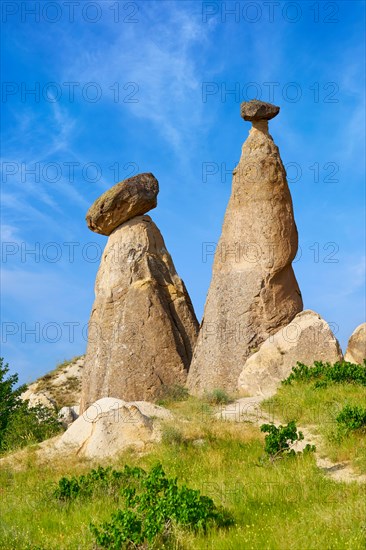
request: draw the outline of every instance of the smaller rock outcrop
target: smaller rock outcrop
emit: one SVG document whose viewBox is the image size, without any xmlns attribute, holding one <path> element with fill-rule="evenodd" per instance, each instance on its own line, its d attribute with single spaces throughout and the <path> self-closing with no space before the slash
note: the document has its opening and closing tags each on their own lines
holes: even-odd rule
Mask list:
<svg viewBox="0 0 366 550">
<path fill-rule="evenodd" d="M 84 365 L 84 356 L 79 356 L 69 361 L 65 361 L 59 365 L 53 370 L 44 375 L 29 385 L 26 391 L 22 393 L 21 398 L 24 400 L 29 400 L 30 407 L 40 404 L 58 409 L 65 407 L 75 406 L 80 402 L 81 382 L 81 378 Z"/>
<path fill-rule="evenodd" d="M 62 407 L 58 413 L 58 418 L 64 428 L 66 428 L 70 426 L 79 416 L 79 406 L 69 406 L 67 407 Z"/>
<path fill-rule="evenodd" d="M 270 396 L 274 394 L 282 381 L 290 375 L 293 366 L 298 362 L 311 365 L 316 361 L 323 361 L 332 363 L 343 360 L 341 349 L 329 326 L 321 316 L 311 310 L 305 310 L 295 316 L 291 323 L 266 340 L 260 347 L 258 351 L 248 358 L 239 377 L 238 388 L 241 394 Z"/>
<path fill-rule="evenodd" d="M 87 224 L 90 230 L 97 233 L 109 236 L 114 229 L 132 218 L 146 213 L 156 207 L 159 188 L 157 179 L 150 173 L 142 173 L 127 179 L 115 185 L 99 197 L 88 210 L 86 217 Z"/>
<path fill-rule="evenodd" d="M 128 403 L 120 399 L 108 397 L 99 400 L 92 404 L 67 430 L 55 444 L 55 450 L 67 454 L 75 454 L 91 459 L 101 459 L 115 456 L 130 447 L 141 451 L 146 445 L 160 440 L 161 435 L 159 427 L 159 419 L 172 419 L 172 414 L 168 410 L 153 404 L 144 402 L 138 402 Z"/>
<path fill-rule="evenodd" d="M 22 394 L 21 398 L 24 400 L 28 400 L 28 407 L 31 408 L 36 407 L 40 405 L 49 409 L 54 410 L 56 409 L 56 402 L 43 392 L 33 392 L 28 390 Z"/>
<path fill-rule="evenodd" d="M 363 323 L 356 328 L 349 339 L 347 348 L 345 356 L 345 360 L 354 363 L 358 364 L 362 364 L 366 356 L 366 323 Z"/>
</svg>

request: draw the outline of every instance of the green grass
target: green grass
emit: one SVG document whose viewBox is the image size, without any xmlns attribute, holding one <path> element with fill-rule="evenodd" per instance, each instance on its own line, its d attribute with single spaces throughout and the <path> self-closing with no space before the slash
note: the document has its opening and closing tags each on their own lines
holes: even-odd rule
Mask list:
<svg viewBox="0 0 366 550">
<path fill-rule="evenodd" d="M 211 497 L 217 505 L 224 505 L 234 516 L 236 525 L 228 530 L 211 530 L 206 537 L 181 530 L 176 531 L 177 543 L 172 548 L 187 550 L 293 549 L 304 548 L 311 550 L 317 548 L 351 550 L 365 549 L 365 489 L 355 483 L 349 484 L 337 483 L 326 477 L 316 466 L 313 455 L 280 460 L 273 464 L 261 464 L 264 437 L 259 428 L 247 423 L 233 423 L 214 420 L 211 407 L 195 398 L 171 404 L 176 419 L 165 428 L 169 432 L 169 427 L 174 426 L 173 442 L 166 436 L 162 444 L 153 446 L 148 453 L 142 455 L 131 451 L 126 452 L 112 465 L 119 470 L 126 464 L 139 466 L 148 469 L 160 460 L 167 475 L 178 477 L 178 481 Z M 0 474 L 1 497 L 0 502 L 0 547 L 10 550 L 74 550 L 93 549 L 93 538 L 88 526 L 90 522 L 98 523 L 108 520 L 111 514 L 118 506 L 118 495 L 100 494 L 92 499 L 82 498 L 70 503 L 58 503 L 51 494 L 60 476 L 85 473 L 97 464 L 78 459 L 68 460 L 60 459 L 55 462 L 37 465 L 31 448 L 18 469 L 3 465 Z M 302 418 L 314 423 L 306 410 L 310 397 L 310 388 L 302 387 L 303 395 L 279 392 L 279 399 L 297 399 L 304 410 Z M 337 400 L 342 395 L 326 393 L 327 399 Z M 288 387 L 285 392 L 294 392 L 296 388 Z M 349 399 L 354 394 L 347 388 Z"/>
<path fill-rule="evenodd" d="M 214 405 L 225 405 L 231 403 L 235 399 L 230 396 L 224 390 L 220 389 L 214 389 L 213 391 L 207 394 L 206 394 L 205 398 L 208 403 Z"/>
<path fill-rule="evenodd" d="M 313 432 L 322 435 L 324 444 L 323 449 L 324 453 L 331 458 L 334 462 L 351 461 L 355 470 L 361 473 L 366 473 L 366 438 L 364 433 L 356 432 L 351 433 L 341 438 L 336 420 L 337 416 L 345 405 L 366 407 L 366 390 L 364 386 L 353 384 L 329 384 L 325 387 L 316 387 L 313 380 L 308 382 L 297 382 L 290 385 L 284 385 L 280 388 L 275 396 L 269 399 L 263 404 L 263 408 L 285 423 L 294 419 L 299 426 L 309 427 Z"/>
</svg>

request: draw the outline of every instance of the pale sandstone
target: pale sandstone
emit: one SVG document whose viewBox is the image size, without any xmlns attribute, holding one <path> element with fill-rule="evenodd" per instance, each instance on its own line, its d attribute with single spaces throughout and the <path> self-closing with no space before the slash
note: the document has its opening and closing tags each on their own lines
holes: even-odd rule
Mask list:
<svg viewBox="0 0 366 550">
<path fill-rule="evenodd" d="M 55 444 L 55 452 L 66 454 L 76 454 L 91 459 L 102 459 L 116 456 L 128 448 L 133 448 L 137 450 L 143 450 L 146 445 L 160 440 L 161 434 L 158 419 L 172 418 L 171 413 L 164 408 L 145 403 L 128 403 L 119 399 L 110 397 L 101 399 L 92 404 L 83 414 L 77 418 Z M 154 410 L 154 418 L 145 414 L 152 406 Z"/>
<path fill-rule="evenodd" d="M 292 368 L 299 362 L 311 366 L 317 361 L 333 363 L 343 360 L 342 352 L 338 342 L 326 321 L 313 311 L 306 310 L 295 316 L 291 323 L 266 340 L 261 346 L 259 350 L 248 358 L 239 377 L 238 388 L 240 393 L 253 396 L 260 395 L 268 397 L 274 394 L 282 381 L 290 375 Z"/>
<path fill-rule="evenodd" d="M 103 254 L 95 285 L 95 300 L 90 318 L 88 344 L 82 383 L 81 412 L 90 404 L 103 397 L 112 396 L 129 401 L 141 400 L 152 401 L 160 396 L 162 387 L 185 383 L 198 330 L 198 325 L 190 299 L 183 282 L 178 275 L 160 232 L 149 216 L 138 216 L 119 226 L 110 236 Z"/>
<path fill-rule="evenodd" d="M 298 246 L 298 235 L 294 219 L 292 201 L 279 151 L 268 131 L 269 108 L 265 103 L 263 119 L 254 121 L 249 136 L 243 145 L 241 159 L 233 174 L 232 192 L 225 216 L 221 235 L 215 255 L 212 278 L 206 301 L 203 319 L 188 378 L 188 386 L 191 392 L 198 395 L 217 388 L 232 392 L 236 391 L 238 378 L 244 364 L 250 353 L 272 334 L 288 324 L 303 308 L 301 294 L 291 264 L 296 254 Z"/>
<path fill-rule="evenodd" d="M 345 360 L 354 363 L 358 364 L 362 364 L 366 356 L 366 323 L 363 323 L 356 328 L 349 339 L 347 348 L 345 356 Z"/>
</svg>

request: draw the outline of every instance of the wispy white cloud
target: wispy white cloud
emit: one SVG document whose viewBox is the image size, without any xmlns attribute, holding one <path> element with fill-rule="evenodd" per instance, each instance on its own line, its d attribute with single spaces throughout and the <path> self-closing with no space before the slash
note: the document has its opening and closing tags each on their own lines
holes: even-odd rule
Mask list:
<svg viewBox="0 0 366 550">
<path fill-rule="evenodd" d="M 1 241 L 6 242 L 20 242 L 19 235 L 19 229 L 15 226 L 8 224 L 1 224 L 0 227 L 0 233 Z"/>
<path fill-rule="evenodd" d="M 342 136 L 341 145 L 337 152 L 337 158 L 344 164 L 349 164 L 357 170 L 358 174 L 364 174 L 364 161 L 360 161 L 364 158 L 365 146 L 365 83 L 364 60 L 364 53 L 362 45 L 358 44 L 351 48 L 347 48 L 342 54 L 342 64 L 343 70 L 339 72 L 339 85 L 344 107 L 342 121 L 338 128 Z M 358 159 L 360 162 L 354 162 Z"/>
<path fill-rule="evenodd" d="M 185 156 L 184 150 L 195 146 L 195 128 L 203 123 L 204 115 L 200 92 L 201 87 L 200 68 L 204 62 L 204 48 L 208 41 L 208 31 L 192 18 L 189 10 L 179 7 L 177 3 L 153 3 L 145 4 L 140 23 L 124 28 L 124 33 L 112 34 L 109 42 L 104 42 L 90 54 L 87 47 L 80 42 L 79 55 L 75 57 L 74 62 L 65 67 L 64 78 L 98 82 L 105 90 L 114 82 L 124 83 L 135 82 L 139 89 L 136 95 L 137 103 L 121 103 L 123 109 L 130 108 L 130 114 L 151 122 L 156 130 L 179 157 Z M 131 44 L 139 45 L 135 49 Z"/>
<path fill-rule="evenodd" d="M 63 203 L 64 199 L 79 206 L 85 211 L 89 205 L 87 201 L 68 178 L 66 173 L 61 170 L 61 176 L 56 185 L 48 180 L 42 172 L 44 166 L 51 162 L 61 167 L 64 160 L 78 160 L 72 145 L 72 138 L 76 122 L 68 113 L 66 109 L 55 103 L 46 104 L 46 111 L 41 115 L 27 109 L 23 116 L 18 115 L 15 119 L 17 123 L 12 129 L 6 148 L 6 155 L 1 160 L 4 170 L 11 165 L 16 164 L 16 174 L 3 174 L 2 197 L 4 223 L 8 225 L 16 220 L 20 223 L 31 220 L 40 222 L 47 225 L 48 230 L 52 228 L 59 233 L 64 232 L 64 226 L 65 208 Z M 30 173 L 33 170 L 38 170 L 37 177 Z M 17 141 L 16 136 L 21 136 Z"/>
</svg>

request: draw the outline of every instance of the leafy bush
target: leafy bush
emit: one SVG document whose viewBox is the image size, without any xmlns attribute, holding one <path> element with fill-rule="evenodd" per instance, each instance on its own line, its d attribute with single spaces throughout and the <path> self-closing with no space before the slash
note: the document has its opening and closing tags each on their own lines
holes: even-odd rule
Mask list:
<svg viewBox="0 0 366 550">
<path fill-rule="evenodd" d="M 205 530 L 211 525 L 225 527 L 234 523 L 231 517 L 223 508 L 217 508 L 212 500 L 196 491 L 185 486 L 178 487 L 177 478 L 167 478 L 160 463 L 147 472 L 141 468 L 125 466 L 123 471 L 100 467 L 78 477 L 61 478 L 53 495 L 60 500 L 69 501 L 81 496 L 90 497 L 98 490 L 118 491 L 124 502 L 124 508 L 116 511 L 112 514 L 110 520 L 98 526 L 91 523 L 90 528 L 96 539 L 96 544 L 103 548 L 115 549 L 146 548 L 146 544 L 155 544 L 173 537 L 173 526 L 178 525 L 195 530 Z"/>
<path fill-rule="evenodd" d="M 366 430 L 366 408 L 355 406 L 345 405 L 336 418 L 337 423 L 340 431 L 346 434 L 350 431 L 359 430 Z"/>
<path fill-rule="evenodd" d="M 273 424 L 265 424 L 261 425 L 261 431 L 267 433 L 265 437 L 265 451 L 271 460 L 272 461 L 285 455 L 290 456 L 295 456 L 295 450 L 290 448 L 296 442 L 304 439 L 303 433 L 301 431 L 297 431 L 296 423 L 292 421 L 285 426 L 281 425 L 277 427 Z M 307 444 L 303 452 L 315 452 L 315 446 Z"/>
<path fill-rule="evenodd" d="M 228 404 L 233 401 L 232 400 L 229 396 L 224 390 L 220 389 L 216 389 L 206 395 L 206 400 L 211 404 L 215 405 L 224 404 L 224 405 Z"/>
<path fill-rule="evenodd" d="M 28 408 L 28 401 L 22 401 L 12 417 L 9 423 L 2 442 L 2 450 L 12 450 L 23 447 L 29 444 L 40 442 L 52 437 L 63 430 L 55 411 L 41 405 L 38 405 L 34 407 Z"/>
<path fill-rule="evenodd" d="M 313 366 L 310 367 L 302 363 L 298 362 L 296 366 L 292 368 L 292 371 L 288 378 L 281 382 L 286 385 L 290 385 L 294 382 L 306 382 L 316 380 L 314 387 L 319 388 L 326 387 L 328 383 L 351 383 L 363 385 L 366 385 L 366 359 L 363 364 L 355 364 L 343 361 L 341 362 L 337 362 L 333 365 L 329 363 L 325 363 L 316 361 Z"/>
<path fill-rule="evenodd" d="M 210 524 L 225 528 L 233 523 L 231 516 L 223 509 L 219 509 L 209 497 L 201 495 L 199 491 L 190 489 L 185 486 L 178 487 L 177 478 L 167 478 L 160 463 L 158 464 L 147 473 L 141 469 L 138 478 L 127 479 L 122 491 L 125 502 L 126 508 L 113 513 L 110 521 L 97 526 L 91 524 L 91 529 L 96 539 L 96 543 L 102 547 L 112 549 L 144 547 L 172 538 L 173 525 L 180 525 L 187 528 L 206 531 Z"/>
<path fill-rule="evenodd" d="M 56 412 L 49 409 L 41 405 L 30 408 L 28 406 L 29 402 L 21 400 L 20 395 L 26 390 L 27 386 L 23 385 L 15 389 L 13 388 L 18 382 L 18 374 L 11 375 L 6 377 L 9 371 L 8 364 L 3 365 L 3 358 L 0 358 L 0 452 L 12 450 L 26 445 L 30 443 L 39 442 L 52 436 L 63 429 L 57 418 Z"/>
<path fill-rule="evenodd" d="M 114 491 L 123 485 L 125 478 L 132 477 L 138 473 L 138 469 L 131 468 L 126 465 L 124 471 L 119 471 L 115 470 L 110 467 L 105 468 L 100 466 L 92 470 L 88 474 L 77 476 L 73 476 L 69 478 L 63 477 L 59 480 L 58 484 L 53 494 L 57 499 L 66 501 L 73 500 L 78 497 L 90 497 L 97 491 L 103 490 L 103 492 L 107 491 Z"/>
</svg>

